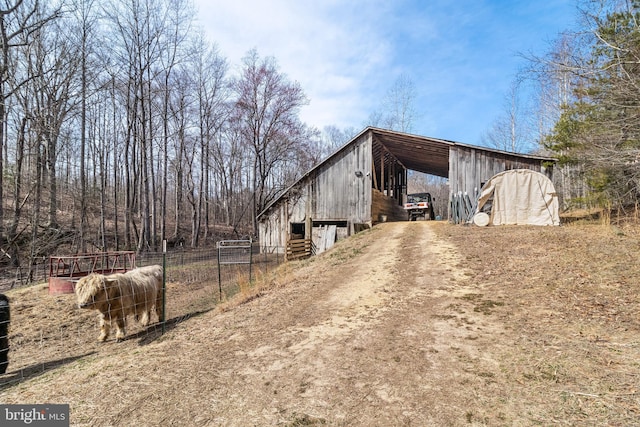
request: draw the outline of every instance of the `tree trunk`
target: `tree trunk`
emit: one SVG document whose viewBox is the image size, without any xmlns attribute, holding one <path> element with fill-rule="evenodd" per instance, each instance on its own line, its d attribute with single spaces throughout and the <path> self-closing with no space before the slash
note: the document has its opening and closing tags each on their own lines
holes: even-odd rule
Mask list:
<svg viewBox="0 0 640 427">
<path fill-rule="evenodd" d="M 29 265 L 29 270 L 27 275 L 29 283 L 33 282 L 37 259 L 38 245 L 38 231 L 40 215 L 41 201 L 42 175 L 42 156 L 39 142 L 36 148 L 36 163 L 35 168 L 36 172 L 35 185 L 35 195 L 33 205 L 33 209 L 31 229 L 31 241 Z"/>
</svg>

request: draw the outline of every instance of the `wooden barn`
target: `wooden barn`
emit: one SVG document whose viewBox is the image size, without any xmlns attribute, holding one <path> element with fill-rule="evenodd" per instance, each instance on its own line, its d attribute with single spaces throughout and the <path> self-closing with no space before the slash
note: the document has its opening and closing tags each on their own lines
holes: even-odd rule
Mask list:
<svg viewBox="0 0 640 427">
<path fill-rule="evenodd" d="M 309 253 L 312 240 L 316 253 L 321 252 L 338 240 L 382 221 L 406 220 L 407 216 L 402 208 L 406 195 L 408 171 L 412 170 L 446 178 L 448 179 L 450 196 L 465 191 L 471 194 L 494 175 L 505 170 L 518 169 L 532 169 L 550 176 L 553 169 L 545 166 L 554 163 L 552 158 L 511 153 L 444 140 L 414 135 L 371 127 L 367 127 L 345 145 L 305 174 L 258 215 L 259 240 L 262 247 L 292 248 L 298 245 Z"/>
</svg>

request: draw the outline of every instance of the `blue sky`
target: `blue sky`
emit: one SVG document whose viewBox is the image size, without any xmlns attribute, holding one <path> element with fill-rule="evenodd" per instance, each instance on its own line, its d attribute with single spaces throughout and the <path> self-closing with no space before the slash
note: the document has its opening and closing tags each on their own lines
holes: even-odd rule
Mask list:
<svg viewBox="0 0 640 427">
<path fill-rule="evenodd" d="M 254 47 L 261 57 L 274 56 L 282 72 L 301 85 L 311 102 L 300 112 L 303 121 L 320 129 L 327 125 L 363 129 L 371 112 L 380 108 L 379 102 L 401 75 L 411 78 L 416 90 L 415 108 L 418 114 L 412 133 L 477 145 L 481 144 L 481 136 L 504 110 L 504 98 L 516 73 L 525 63 L 519 53 L 543 54 L 560 32 L 574 28 L 577 15 L 576 0 L 520 1 L 516 0 L 260 0 L 195 0 L 200 24 L 208 37 L 228 60 L 232 72 L 237 72 L 243 56 Z"/>
</svg>

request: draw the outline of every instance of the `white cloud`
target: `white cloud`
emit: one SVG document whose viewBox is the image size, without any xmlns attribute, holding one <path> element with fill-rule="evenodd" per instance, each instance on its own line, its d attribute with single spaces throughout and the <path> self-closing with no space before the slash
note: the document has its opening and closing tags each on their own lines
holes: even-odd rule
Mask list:
<svg viewBox="0 0 640 427">
<path fill-rule="evenodd" d="M 370 101 L 370 91 L 385 90 L 380 81 L 389 68 L 393 47 L 378 31 L 384 8 L 367 8 L 358 10 L 353 6 L 345 8 L 344 2 L 303 2 L 282 0 L 221 2 L 212 7 L 204 0 L 195 2 L 200 9 L 200 22 L 211 39 L 217 43 L 221 53 L 227 57 L 232 67 L 237 66 L 247 51 L 255 47 L 261 57 L 270 56 L 275 57 L 282 71 L 301 84 L 311 102 L 301 113 L 302 119 L 310 124 L 321 128 L 326 125 L 349 126 L 359 127 L 366 118 Z"/>
<path fill-rule="evenodd" d="M 573 0 L 557 0 L 565 6 L 538 4 L 534 9 L 520 2 L 469 0 L 454 2 L 447 0 L 349 0 L 300 1 L 296 0 L 195 0 L 201 22 L 211 40 L 217 43 L 222 55 L 226 56 L 233 70 L 240 67 L 242 56 L 255 47 L 261 57 L 273 56 L 289 78 L 299 82 L 311 103 L 302 109 L 301 116 L 307 124 L 321 128 L 327 125 L 360 128 L 401 73 L 413 79 L 417 93 L 416 109 L 421 116 L 413 132 L 470 143 L 478 143 L 481 134 L 499 113 L 503 96 L 519 64 L 515 52 L 529 50 L 533 42 L 545 43 L 560 27 L 549 32 L 550 28 L 563 22 Z M 558 17 L 552 20 L 550 10 Z"/>
</svg>

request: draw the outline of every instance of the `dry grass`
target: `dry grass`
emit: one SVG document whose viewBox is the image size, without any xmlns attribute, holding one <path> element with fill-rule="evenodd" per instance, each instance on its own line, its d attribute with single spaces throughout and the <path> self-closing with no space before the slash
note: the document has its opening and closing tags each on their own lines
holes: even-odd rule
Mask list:
<svg viewBox="0 0 640 427">
<path fill-rule="evenodd" d="M 390 237 L 393 224 L 385 224 L 342 243 L 323 256 L 284 265 L 251 281 L 237 277 L 238 290 L 225 292 L 223 303 L 197 307 L 191 302 L 193 294 L 211 295 L 216 279 L 194 284 L 170 283 L 172 331 L 163 337 L 153 329 L 128 329 L 129 339 L 120 344 L 95 345 L 98 333 L 94 315 L 76 310 L 71 296 L 50 297 L 43 286 L 15 291 L 9 372 L 0 378 L 0 399 L 7 401 L 39 401 L 38 396 L 57 396 L 72 404 L 72 420 L 79 425 L 154 425 L 180 423 L 195 425 L 373 425 L 376 421 L 382 425 L 536 425 L 637 426 L 640 414 L 640 227 L 630 224 L 614 226 L 580 223 L 559 227 L 472 227 L 413 223 Z M 415 241 L 423 226 L 438 236 L 437 241 Z M 390 255 L 376 257 L 391 241 L 399 248 Z M 26 359 L 36 356 L 44 362 L 33 364 Z M 440 252 L 426 250 L 437 243 Z M 115 387 L 119 395 L 108 396 Z"/>
<path fill-rule="evenodd" d="M 577 425 L 635 425 L 640 418 L 640 266 L 637 259 L 640 253 L 639 228 L 635 226 L 615 227 L 587 223 L 553 228 L 521 227 L 499 227 L 477 228 L 454 227 L 440 228 L 441 235 L 454 242 L 464 258 L 463 267 L 474 272 L 472 279 L 483 288 L 483 295 L 472 299 L 477 309 L 500 319 L 512 332 L 513 340 L 500 356 L 507 385 L 524 385 L 525 395 L 518 397 L 527 401 L 525 417 L 542 425 L 554 424 Z M 501 302 L 485 312 L 488 300 Z"/>
<path fill-rule="evenodd" d="M 84 310 L 77 308 L 75 294 L 49 295 L 47 283 L 42 283 L 5 292 L 11 301 L 10 354 L 9 372 L 0 378 L 0 388 L 17 383 L 104 350 L 104 346 L 96 341 L 100 333 L 97 312 L 93 310 Z M 222 305 L 218 283 L 217 268 L 210 262 L 168 268 L 167 273 L 167 294 L 165 331 L 173 329 L 180 323 L 190 318 L 217 309 L 222 311 L 259 296 L 261 287 L 249 286 L 246 266 L 223 267 L 222 284 Z M 158 340 L 162 334 L 162 327 L 153 314 L 151 327 L 141 327 L 130 316 L 127 320 L 126 337 L 119 349 L 134 348 Z M 262 275 L 258 269 L 253 275 Z"/>
</svg>

